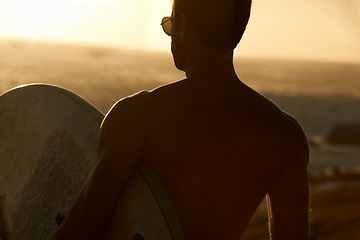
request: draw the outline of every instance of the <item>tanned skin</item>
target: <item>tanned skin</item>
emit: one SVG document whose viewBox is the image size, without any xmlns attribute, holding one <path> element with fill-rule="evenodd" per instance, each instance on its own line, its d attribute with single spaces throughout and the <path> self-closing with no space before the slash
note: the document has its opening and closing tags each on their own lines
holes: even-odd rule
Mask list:
<svg viewBox="0 0 360 240">
<path fill-rule="evenodd" d="M 106 239 L 106 231 L 118 203 L 118 199 L 139 162 L 143 162 L 151 167 L 161 180 L 176 210 L 187 240 L 238 240 L 261 201 L 267 196 L 268 202 L 271 240 L 308 240 L 308 191 L 307 168 L 309 155 L 307 141 L 303 131 L 295 120 L 280 110 L 272 103 L 244 84 L 236 75 L 233 65 L 233 52 L 220 53 L 198 40 L 194 33 L 192 26 L 185 16 L 181 15 L 180 22 L 174 22 L 172 32 L 172 49 L 175 65 L 186 73 L 186 79 L 161 87 L 150 92 L 143 92 L 119 101 L 107 115 L 101 127 L 99 143 L 99 153 L 97 166 L 84 186 L 70 213 L 53 236 L 52 240 L 87 239 Z"/>
</svg>

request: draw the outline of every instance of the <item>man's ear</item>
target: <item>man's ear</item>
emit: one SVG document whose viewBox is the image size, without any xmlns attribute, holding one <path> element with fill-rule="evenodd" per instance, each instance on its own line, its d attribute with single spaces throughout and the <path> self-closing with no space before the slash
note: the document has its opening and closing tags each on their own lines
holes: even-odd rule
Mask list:
<svg viewBox="0 0 360 240">
<path fill-rule="evenodd" d="M 187 38 L 192 34 L 192 30 L 193 30 L 192 26 L 189 22 L 187 17 L 183 14 L 181 14 L 180 17 L 181 24 L 180 27 L 180 35 L 181 39 Z"/>
</svg>

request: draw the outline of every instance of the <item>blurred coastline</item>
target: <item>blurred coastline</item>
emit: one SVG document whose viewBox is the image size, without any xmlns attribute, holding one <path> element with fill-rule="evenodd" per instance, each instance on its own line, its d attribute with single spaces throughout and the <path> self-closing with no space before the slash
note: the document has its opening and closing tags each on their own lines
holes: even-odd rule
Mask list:
<svg viewBox="0 0 360 240">
<path fill-rule="evenodd" d="M 360 146 L 340 145 L 330 145 L 326 140 L 332 128 L 339 123 L 360 123 L 360 63 L 343 63 L 266 59 L 252 59 L 236 58 L 235 67 L 239 76 L 245 83 L 277 104 L 280 108 L 296 118 L 303 127 L 309 139 L 311 146 L 311 155 L 309 169 L 311 188 L 313 192 L 327 190 L 346 186 L 346 188 L 360 184 Z M 128 51 L 120 49 L 33 42 L 25 42 L 16 40 L 0 41 L 0 90 L 1 94 L 16 86 L 31 83 L 45 83 L 57 85 L 68 89 L 76 93 L 94 105 L 105 114 L 117 100 L 142 90 L 149 90 L 185 77 L 183 73 L 175 69 L 170 52 L 166 53 Z M 258 239 L 249 237 L 241 239 Z M 360 216 L 355 220 L 360 222 Z"/>
</svg>

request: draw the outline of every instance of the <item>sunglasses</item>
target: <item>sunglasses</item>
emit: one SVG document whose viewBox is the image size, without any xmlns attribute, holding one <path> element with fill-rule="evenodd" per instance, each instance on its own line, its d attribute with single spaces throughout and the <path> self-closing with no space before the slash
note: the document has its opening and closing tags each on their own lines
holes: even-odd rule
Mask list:
<svg viewBox="0 0 360 240">
<path fill-rule="evenodd" d="M 172 21 L 174 17 L 175 16 L 170 16 L 172 17 L 164 17 L 162 20 L 160 25 L 162 25 L 163 31 L 169 36 L 171 36 L 172 22 Z"/>
</svg>

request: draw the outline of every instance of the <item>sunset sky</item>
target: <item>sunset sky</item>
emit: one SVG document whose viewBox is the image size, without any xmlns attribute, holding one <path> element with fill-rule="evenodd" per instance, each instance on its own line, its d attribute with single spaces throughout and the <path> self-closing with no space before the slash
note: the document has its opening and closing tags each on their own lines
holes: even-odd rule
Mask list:
<svg viewBox="0 0 360 240">
<path fill-rule="evenodd" d="M 171 13 L 171 0 L 0 0 L 0 37 L 5 38 L 11 37 L 61 41 L 92 44 L 117 46 L 130 49 L 135 48 L 167 51 L 170 46 L 170 38 L 163 33 L 159 24 L 162 17 Z M 264 57 L 288 57 L 360 62 L 360 0 L 261 0 L 253 0 L 252 16 L 242 43 L 236 51 L 237 56 Z"/>
</svg>

